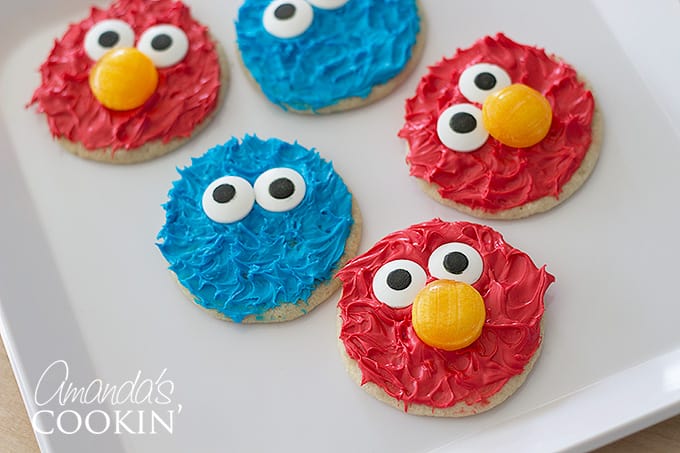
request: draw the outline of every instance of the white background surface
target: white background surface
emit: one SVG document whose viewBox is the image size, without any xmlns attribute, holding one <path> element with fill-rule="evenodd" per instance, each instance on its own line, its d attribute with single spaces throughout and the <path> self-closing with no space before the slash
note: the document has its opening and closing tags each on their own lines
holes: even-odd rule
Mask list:
<svg viewBox="0 0 680 453">
<path fill-rule="evenodd" d="M 81 387 L 97 377 L 112 385 L 133 378 L 140 369 L 144 377 L 156 378 L 165 367 L 175 386 L 172 403 L 182 405 L 173 434 L 38 436 L 44 451 L 393 451 L 426 451 L 438 448 L 547 450 L 591 447 L 680 411 L 680 306 L 676 292 L 679 218 L 678 207 L 679 142 L 671 119 L 680 120 L 678 87 L 663 82 L 678 71 L 677 53 L 665 60 L 663 49 L 679 42 L 669 26 L 680 19 L 677 2 L 665 0 L 654 13 L 632 3 L 598 2 L 484 1 L 477 2 L 421 0 L 428 25 L 425 53 L 415 73 L 399 89 L 379 103 L 349 113 L 320 117 L 290 115 L 269 104 L 247 80 L 236 62 L 233 24 L 239 1 L 189 1 L 195 18 L 205 23 L 224 46 L 231 63 L 231 83 L 226 102 L 212 124 L 184 147 L 156 161 L 118 168 L 81 160 L 61 150 L 51 139 L 44 117 L 24 108 L 39 80 L 37 69 L 55 37 L 86 14 L 87 1 L 31 0 L 2 6 L 9 12 L 0 19 L 5 46 L 0 51 L 0 272 L 0 312 L 6 344 L 31 414 L 36 410 L 32 394 L 42 371 L 56 359 L 69 361 L 72 381 Z M 515 40 L 544 47 L 572 63 L 590 81 L 606 126 L 601 158 L 590 180 L 567 203 L 545 214 L 516 222 L 488 222 L 558 278 L 547 294 L 543 354 L 523 387 L 504 404 L 487 413 L 459 420 L 411 417 L 379 403 L 359 389 L 346 375 L 335 345 L 335 297 L 301 320 L 274 326 L 243 326 L 223 323 L 194 308 L 175 286 L 153 241 L 165 218 L 161 207 L 176 170 L 213 145 L 247 133 L 298 141 L 331 159 L 359 201 L 365 220 L 361 252 L 388 232 L 437 216 L 449 221 L 471 219 L 422 195 L 404 163 L 404 144 L 395 136 L 403 121 L 403 100 L 412 94 L 427 65 L 500 30 Z"/>
</svg>

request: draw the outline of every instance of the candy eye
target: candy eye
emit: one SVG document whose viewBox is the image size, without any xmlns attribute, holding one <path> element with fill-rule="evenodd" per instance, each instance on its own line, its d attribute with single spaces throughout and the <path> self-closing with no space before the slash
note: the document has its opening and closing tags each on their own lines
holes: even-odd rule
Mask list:
<svg viewBox="0 0 680 453">
<path fill-rule="evenodd" d="M 275 0 L 265 9 L 263 17 L 263 25 L 266 31 L 275 37 L 284 39 L 291 38 L 298 36 L 305 32 L 309 27 L 313 20 L 314 13 L 311 5 L 303 0 Z"/>
<path fill-rule="evenodd" d="M 511 85 L 511 79 L 505 70 L 496 65 L 485 63 L 481 63 L 471 66 L 464 70 L 459 79 L 459 88 L 462 94 L 470 101 L 479 103 L 483 103 L 487 96 L 504 88 Z"/>
<path fill-rule="evenodd" d="M 445 146 L 452 150 L 462 152 L 468 152 L 476 150 L 484 144 L 488 137 L 488 133 L 484 127 L 482 121 L 482 113 L 480 109 L 471 104 L 457 104 L 446 109 L 439 117 L 437 124 L 437 133 L 440 140 Z"/>
<path fill-rule="evenodd" d="M 375 274 L 372 285 L 374 295 L 380 301 L 392 307 L 397 308 L 404 307 L 411 304 L 418 292 L 425 286 L 427 279 L 427 275 L 421 266 L 410 260 L 401 259 L 386 263 Z"/>
<path fill-rule="evenodd" d="M 282 212 L 291 210 L 301 203 L 305 195 L 306 189 L 306 185 L 304 180 L 300 174 L 294 170 L 282 167 L 268 170 L 260 175 L 255 182 L 254 186 L 255 198 L 258 204 L 266 210 L 274 212 Z"/>
<path fill-rule="evenodd" d="M 202 199 L 202 207 L 206 215 L 212 220 L 219 223 L 231 223 L 236 222 L 242 219 L 251 211 L 255 199 L 253 189 L 249 182 L 240 177 L 234 176 L 224 176 L 212 182 L 204 192 Z"/>
<path fill-rule="evenodd" d="M 306 0 L 312 5 L 321 9 L 325 9 L 329 10 L 338 9 L 346 4 L 350 0 Z"/>
<path fill-rule="evenodd" d="M 428 262 L 428 267 L 431 275 L 439 279 L 454 280 L 471 284 L 475 283 L 479 279 L 482 274 L 483 268 L 483 262 L 480 254 L 472 247 L 464 243 L 456 242 L 452 242 L 443 245 L 437 248 L 431 255 Z"/>
<path fill-rule="evenodd" d="M 115 19 L 110 19 L 96 23 L 86 34 L 84 41 L 84 48 L 87 55 L 93 60 L 98 60 L 108 51 L 115 48 L 126 47 L 133 47 L 135 38 L 133 29 L 126 22 Z"/>
<path fill-rule="evenodd" d="M 181 29 L 175 26 L 167 24 L 152 26 L 142 34 L 137 45 L 138 50 L 139 50 L 151 59 L 156 67 L 163 68 L 171 66 L 183 60 L 187 53 L 189 48 L 189 42 L 185 32 Z"/>
</svg>

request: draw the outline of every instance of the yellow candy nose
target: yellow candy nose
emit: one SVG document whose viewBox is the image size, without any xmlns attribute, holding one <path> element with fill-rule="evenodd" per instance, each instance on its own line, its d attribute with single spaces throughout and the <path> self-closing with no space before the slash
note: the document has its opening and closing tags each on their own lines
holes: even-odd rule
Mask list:
<svg viewBox="0 0 680 453">
<path fill-rule="evenodd" d="M 539 92 L 523 84 L 513 84 L 498 91 L 488 96 L 483 104 L 482 115 L 484 126 L 491 136 L 507 146 L 523 148 L 537 144 L 546 136 L 550 128 L 552 120 L 552 109 L 546 98 Z"/>
<path fill-rule="evenodd" d="M 97 100 L 104 106 L 113 110 L 122 111 L 134 109 L 144 104 L 155 91 L 158 83 L 158 73 L 152 61 L 140 51 L 134 48 L 118 48 L 110 51 L 103 56 L 90 71 L 89 80 L 90 87 Z"/>
<path fill-rule="evenodd" d="M 483 299 L 479 292 L 467 283 L 448 280 L 437 280 L 430 283 L 417 294 L 412 304 L 412 324 L 417 335 L 423 342 L 430 346 L 450 351 L 463 348 L 471 344 L 480 336 L 485 320 L 485 307 Z"/>
</svg>

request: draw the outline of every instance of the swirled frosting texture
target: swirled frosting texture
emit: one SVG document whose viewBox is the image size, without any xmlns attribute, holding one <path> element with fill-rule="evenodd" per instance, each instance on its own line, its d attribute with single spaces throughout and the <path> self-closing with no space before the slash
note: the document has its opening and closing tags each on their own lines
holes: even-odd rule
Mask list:
<svg viewBox="0 0 680 453">
<path fill-rule="evenodd" d="M 493 213 L 517 207 L 546 196 L 559 197 L 561 190 L 580 166 L 591 144 L 592 139 L 591 126 L 594 110 L 593 94 L 586 89 L 573 68 L 559 59 L 549 56 L 541 49 L 516 43 L 502 34 L 484 37 L 468 49 L 460 50 L 451 58 L 445 58 L 431 67 L 429 73 L 422 78 L 415 95 L 406 102 L 405 124 L 398 134 L 409 143 L 408 161 L 411 174 L 437 186 L 442 198 L 473 208 Z M 459 77 L 466 68 L 477 63 L 490 63 L 502 67 L 509 75 L 513 83 L 523 83 L 543 94 L 551 105 L 553 112 L 552 124 L 546 137 L 536 145 L 520 149 L 507 146 L 491 137 L 476 151 L 465 153 L 452 151 L 441 143 L 436 132 L 437 121 L 441 113 L 451 105 L 471 102 L 461 94 L 458 84 Z"/>
<path fill-rule="evenodd" d="M 159 234 L 159 247 L 179 281 L 193 296 L 197 304 L 217 311 L 237 322 L 249 315 L 259 315 L 283 303 L 304 303 L 318 284 L 331 278 L 334 268 L 342 256 L 352 223 L 352 197 L 344 183 L 330 163 L 323 160 L 315 151 L 274 139 L 264 141 L 254 136 L 245 136 L 241 143 L 234 137 L 223 145 L 214 147 L 201 157 L 192 159 L 192 165 L 179 171 L 182 178 L 174 182 L 166 205 L 166 222 Z M 248 215 L 236 223 L 222 224 L 211 221 L 202 209 L 201 200 L 204 191 L 215 179 L 229 175 L 240 176 L 252 184 L 264 171 L 277 167 L 291 168 L 302 176 L 307 186 L 305 196 L 298 206 L 288 212 L 268 212 L 256 203 Z"/>
<path fill-rule="evenodd" d="M 191 17 L 189 9 L 183 3 L 170 0 L 118 0 L 106 10 L 92 8 L 89 17 L 69 27 L 64 35 L 56 41 L 47 59 L 40 67 L 42 82 L 34 93 L 31 103 L 38 103 L 38 111 L 45 113 L 53 136 L 80 143 L 87 149 L 92 150 L 108 148 L 129 151 L 153 141 L 168 143 L 171 139 L 189 137 L 197 125 L 216 109 L 220 87 L 220 68 L 217 51 L 206 28 Z M 157 24 L 170 24 L 181 28 L 187 35 L 190 47 L 184 59 L 176 65 L 166 68 L 158 68 L 159 82 L 156 92 L 140 107 L 127 111 L 113 111 L 103 107 L 96 99 L 89 88 L 88 77 L 95 62 L 86 55 L 83 44 L 86 33 L 94 24 L 106 19 L 120 19 L 130 24 L 137 40 L 147 28 Z"/>
<path fill-rule="evenodd" d="M 298 110 L 316 110 L 336 104 L 341 100 L 352 97 L 367 98 L 374 86 L 388 82 L 404 69 L 411 57 L 411 52 L 420 28 L 420 24 L 415 0 L 351 0 L 339 9 L 327 10 L 313 7 L 314 17 L 311 26 L 302 34 L 294 38 L 280 39 L 267 33 L 262 23 L 263 13 L 271 0 L 246 0 L 239 10 L 236 26 L 238 44 L 244 64 L 267 97 L 274 103 L 285 109 L 289 107 Z"/>
<path fill-rule="evenodd" d="M 501 390 L 511 377 L 522 373 L 541 342 L 540 321 L 544 312 L 543 299 L 546 289 L 555 279 L 543 267 L 538 269 L 526 254 L 508 245 L 499 233 L 486 226 L 463 222 L 449 223 L 434 219 L 391 234 L 380 240 L 368 251 L 348 263 L 337 275 L 343 282 L 343 293 L 339 303 L 342 322 L 340 336 L 349 356 L 356 361 L 362 373 L 362 383 L 373 382 L 392 397 L 404 402 L 406 408 L 411 404 L 422 404 L 436 408 L 448 408 L 462 401 L 470 405 L 482 403 Z M 396 309 L 379 302 L 373 294 L 372 279 L 382 264 L 397 259 L 410 259 L 426 270 L 430 254 L 438 247 L 449 242 L 463 242 L 475 248 L 482 256 L 484 267 L 482 275 L 473 286 L 483 297 L 486 308 L 486 320 L 480 337 L 468 347 L 455 351 L 445 351 L 427 346 L 417 336 L 411 323 L 411 305 Z M 428 282 L 435 280 L 428 272 Z"/>
</svg>

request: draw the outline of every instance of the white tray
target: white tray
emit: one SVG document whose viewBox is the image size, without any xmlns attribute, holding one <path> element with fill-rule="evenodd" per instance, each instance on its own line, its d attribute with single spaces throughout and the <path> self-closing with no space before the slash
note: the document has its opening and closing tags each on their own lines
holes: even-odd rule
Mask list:
<svg viewBox="0 0 680 453">
<path fill-rule="evenodd" d="M 0 327 L 30 415 L 45 409 L 86 413 L 99 407 L 36 406 L 34 392 L 42 372 L 57 359 L 70 363 L 69 381 L 84 387 L 96 377 L 113 386 L 134 378 L 140 369 L 143 378 L 156 378 L 163 369 L 175 385 L 170 408 L 178 410 L 171 434 L 108 434 L 37 435 L 43 451 L 64 452 L 109 451 L 350 451 L 507 450 L 538 451 L 591 448 L 680 412 L 680 301 L 677 294 L 680 216 L 678 208 L 679 136 L 672 124 L 680 124 L 680 91 L 677 85 L 680 7 L 674 0 L 656 1 L 652 12 L 632 1 L 422 1 L 428 24 L 426 52 L 416 71 L 396 92 L 377 104 L 350 113 L 319 117 L 290 115 L 269 104 L 247 80 L 236 61 L 233 24 L 239 1 L 190 1 L 195 17 L 207 24 L 228 51 L 232 81 L 225 105 L 212 124 L 190 143 L 164 158 L 136 166 L 117 167 L 80 160 L 63 151 L 51 140 L 44 117 L 24 108 L 39 80 L 37 68 L 68 23 L 85 16 L 89 0 L 5 2 L 0 20 L 0 108 Z M 421 418 L 400 413 L 365 394 L 347 377 L 336 348 L 335 298 L 300 320 L 275 326 L 245 326 L 223 323 L 194 308 L 177 288 L 153 242 L 165 218 L 161 206 L 179 167 L 213 145 L 247 133 L 298 141 L 332 160 L 362 206 L 365 223 L 362 251 L 388 232 L 437 216 L 450 221 L 470 218 L 435 203 L 421 193 L 404 164 L 404 143 L 395 136 L 403 120 L 403 100 L 411 95 L 426 66 L 483 36 L 500 31 L 521 42 L 538 44 L 572 62 L 591 83 L 606 126 L 602 156 L 590 180 L 567 202 L 550 212 L 521 221 L 489 223 L 558 278 L 547 294 L 544 352 L 524 386 L 504 404 L 487 413 L 464 419 Z M 129 405 L 104 408 L 145 410 L 150 408 Z"/>
</svg>

